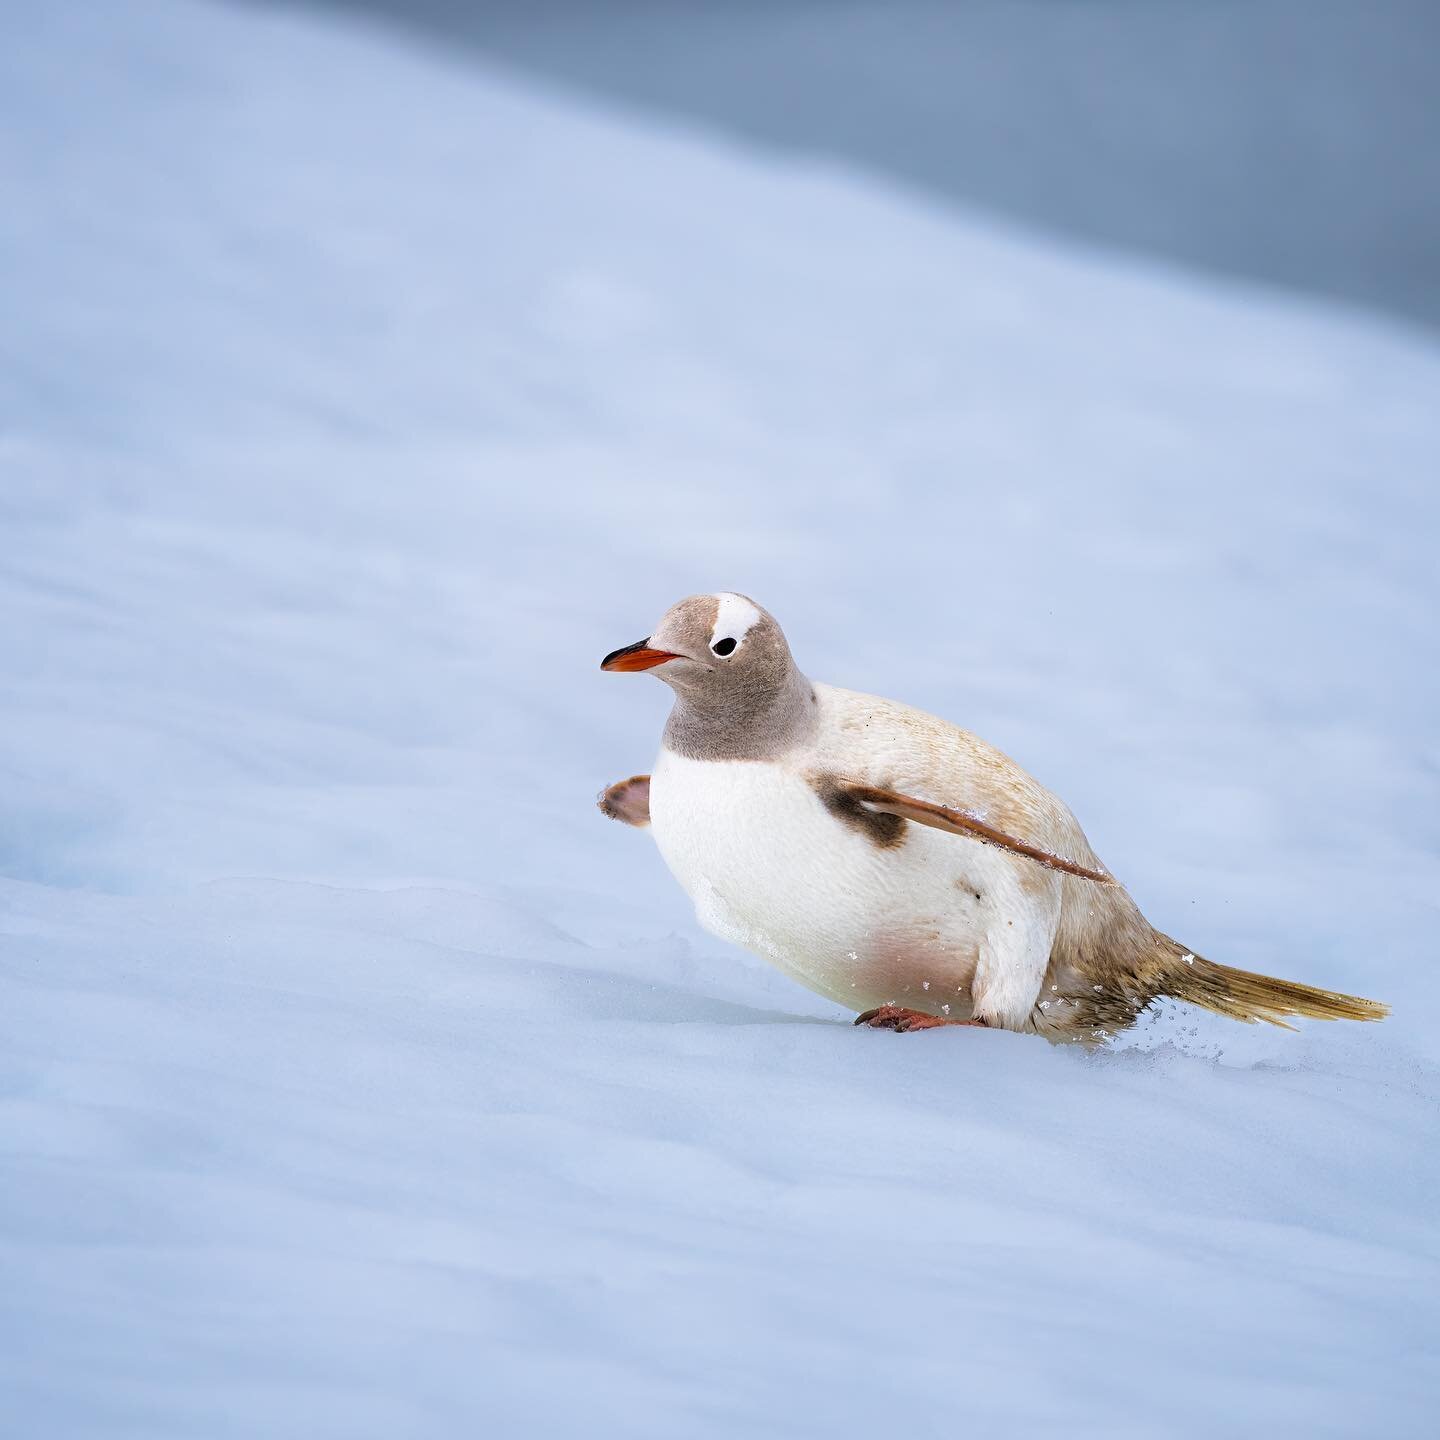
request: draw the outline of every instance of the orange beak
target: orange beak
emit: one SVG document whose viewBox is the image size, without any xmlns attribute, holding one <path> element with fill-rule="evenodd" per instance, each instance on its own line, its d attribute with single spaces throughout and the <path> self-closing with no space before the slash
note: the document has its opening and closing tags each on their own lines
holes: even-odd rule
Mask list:
<svg viewBox="0 0 1440 1440">
<path fill-rule="evenodd" d="M 601 662 L 601 670 L 611 672 L 637 672 L 647 670 L 674 658 L 682 658 L 671 652 L 650 648 L 647 639 L 611 652 Z"/>
</svg>

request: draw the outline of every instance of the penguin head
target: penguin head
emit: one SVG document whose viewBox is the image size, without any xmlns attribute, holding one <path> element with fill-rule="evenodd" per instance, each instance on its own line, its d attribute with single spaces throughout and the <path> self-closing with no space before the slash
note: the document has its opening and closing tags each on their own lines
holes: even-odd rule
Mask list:
<svg viewBox="0 0 1440 1440">
<path fill-rule="evenodd" d="M 742 696 L 753 697 L 757 705 L 785 688 L 791 679 L 794 665 L 783 633 L 773 616 L 747 597 L 731 592 L 687 597 L 669 608 L 648 638 L 610 653 L 601 663 L 602 670 L 626 672 L 649 670 L 690 700 L 724 699 L 731 702 Z"/>
</svg>

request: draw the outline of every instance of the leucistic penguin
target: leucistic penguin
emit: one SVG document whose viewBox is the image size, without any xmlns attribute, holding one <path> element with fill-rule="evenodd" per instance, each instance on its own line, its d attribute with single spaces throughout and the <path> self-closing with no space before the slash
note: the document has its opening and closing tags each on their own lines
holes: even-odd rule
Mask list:
<svg viewBox="0 0 1440 1440">
<path fill-rule="evenodd" d="M 776 619 L 744 595 L 726 593 L 688 597 L 670 608 L 649 638 L 606 655 L 602 670 L 654 673 L 676 694 L 653 772 L 614 784 L 600 798 L 600 808 L 614 819 L 647 826 L 705 928 L 762 956 L 803 984 L 860 1013 L 856 1023 L 903 1031 L 969 1023 L 1092 1043 L 1132 1023 L 1149 1004 L 1168 995 L 1243 1021 L 1284 1025 L 1286 1016 L 1377 1021 L 1389 1012 L 1378 1002 L 1242 971 L 1204 959 L 1149 924 L 1127 892 L 1098 860 L 1070 809 L 1006 756 L 965 730 L 900 703 L 812 682 L 798 669 Z"/>
</svg>

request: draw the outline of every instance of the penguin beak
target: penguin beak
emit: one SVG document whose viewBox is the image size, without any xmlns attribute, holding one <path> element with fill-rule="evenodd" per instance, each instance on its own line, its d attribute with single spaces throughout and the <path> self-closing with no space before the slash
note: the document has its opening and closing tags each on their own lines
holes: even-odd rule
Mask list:
<svg viewBox="0 0 1440 1440">
<path fill-rule="evenodd" d="M 612 652 L 601 661 L 601 670 L 611 672 L 636 672 L 648 670 L 675 658 L 682 658 L 672 652 L 650 648 L 648 638 Z"/>
</svg>

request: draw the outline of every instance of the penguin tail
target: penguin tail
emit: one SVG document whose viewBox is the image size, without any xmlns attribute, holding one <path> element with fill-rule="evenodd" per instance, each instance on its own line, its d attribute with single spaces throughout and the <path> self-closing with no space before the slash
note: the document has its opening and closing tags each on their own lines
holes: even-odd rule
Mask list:
<svg viewBox="0 0 1440 1440">
<path fill-rule="evenodd" d="M 1264 1022 L 1294 1030 L 1285 1017 L 1301 1017 L 1325 1020 L 1382 1021 L 1391 1011 L 1385 1003 L 1255 973 L 1213 962 L 1188 951 L 1167 936 L 1162 938 L 1174 953 L 1168 957 L 1158 992 L 1246 1023 Z"/>
</svg>

